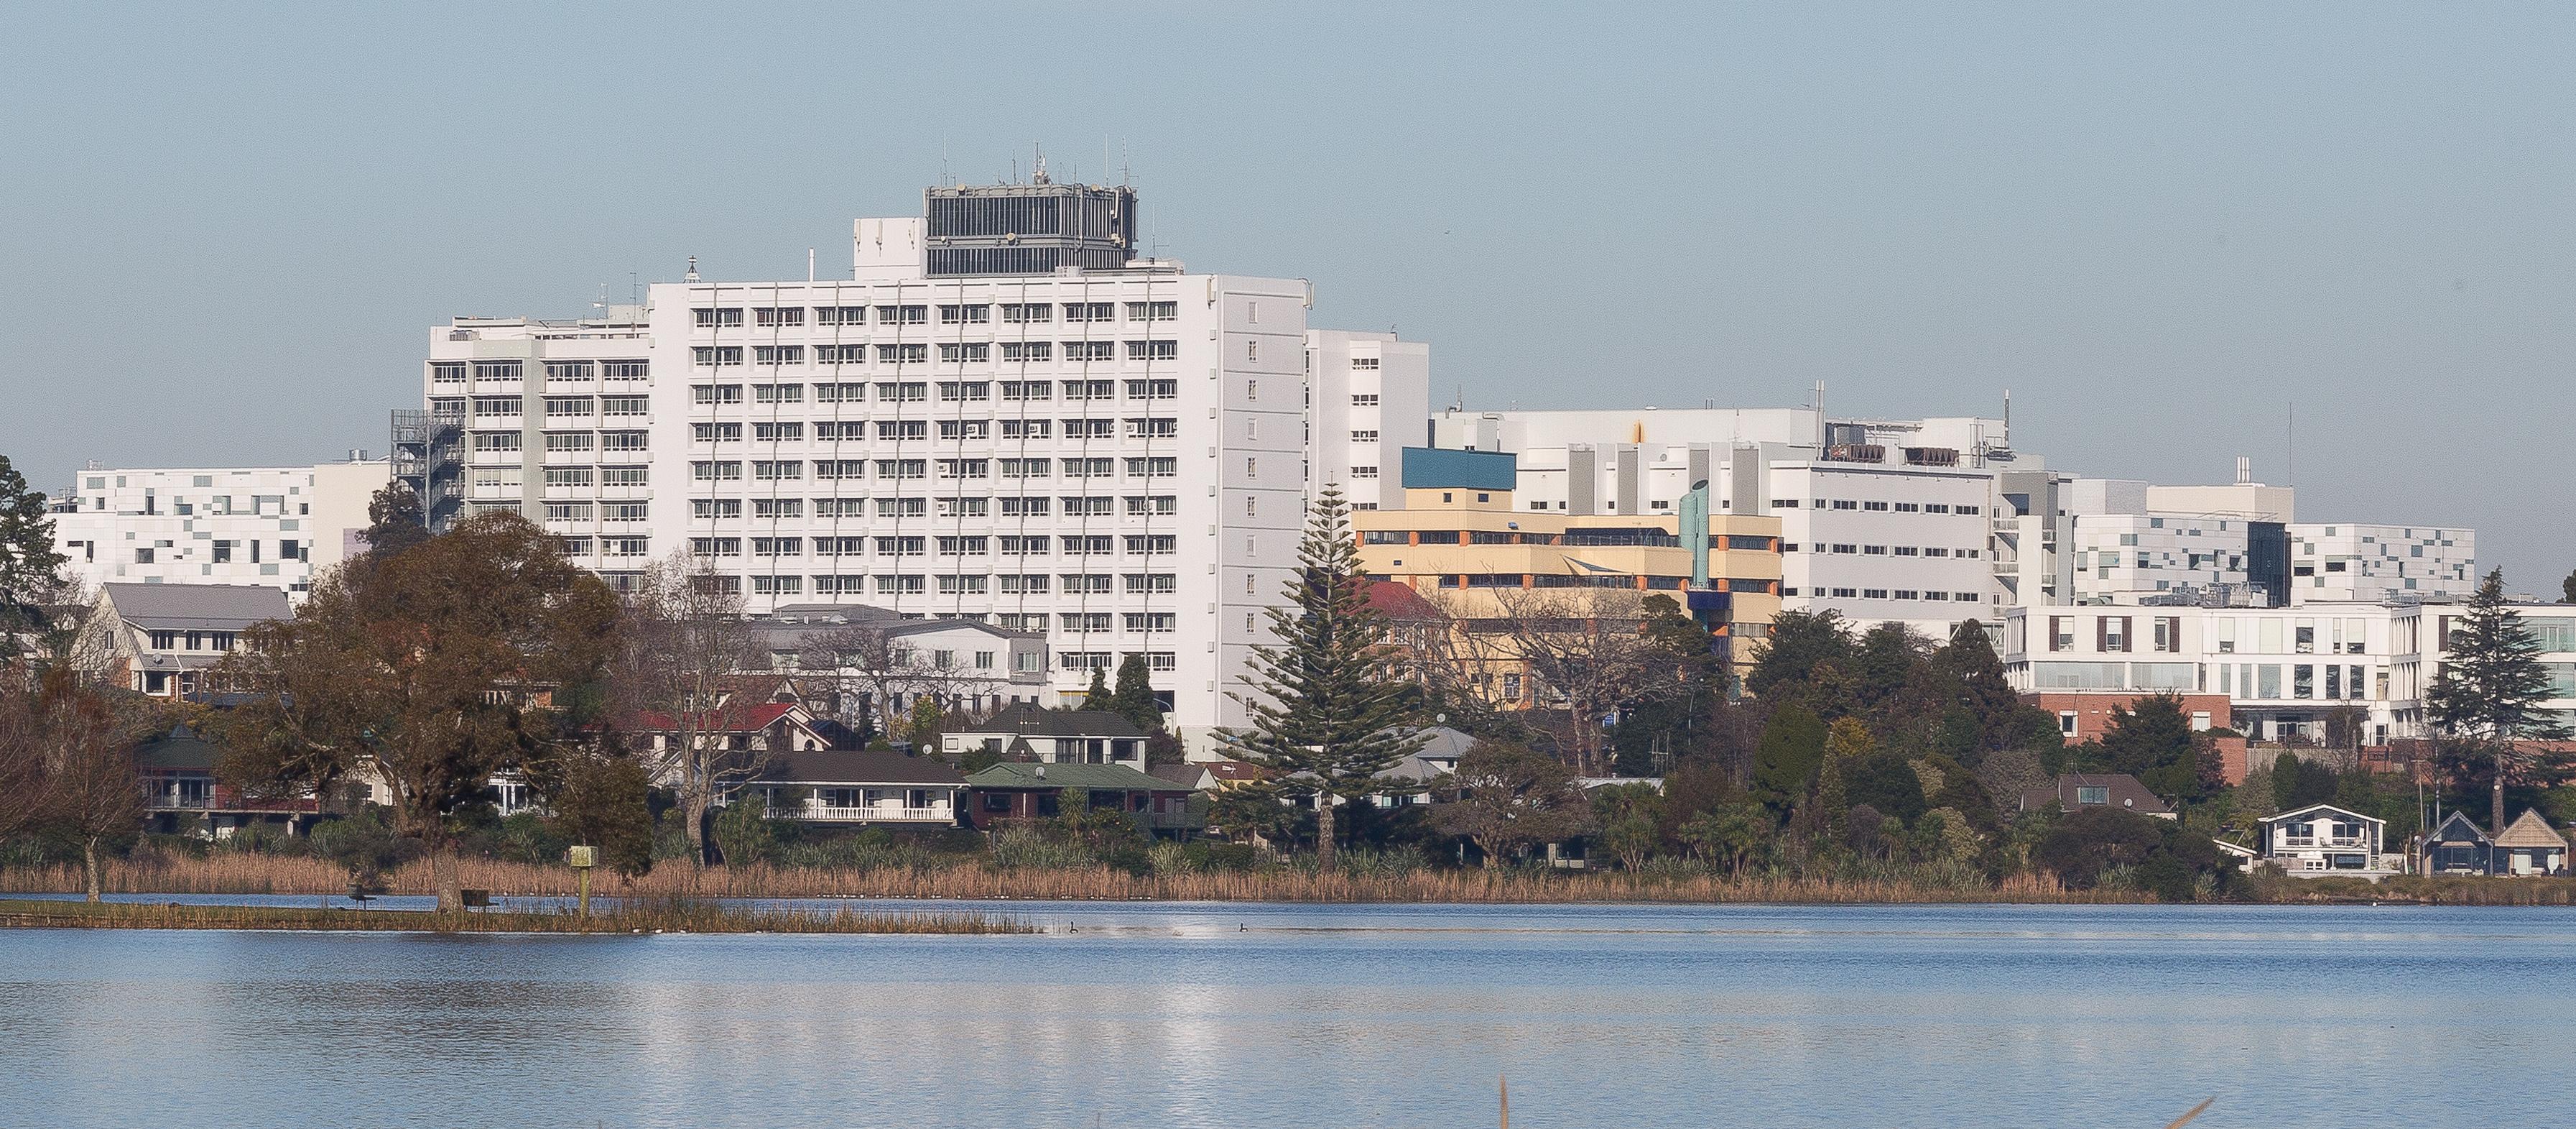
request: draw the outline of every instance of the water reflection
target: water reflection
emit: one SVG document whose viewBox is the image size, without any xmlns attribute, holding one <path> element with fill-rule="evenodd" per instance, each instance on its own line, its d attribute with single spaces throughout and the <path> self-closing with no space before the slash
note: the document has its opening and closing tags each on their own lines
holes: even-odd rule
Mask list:
<svg viewBox="0 0 2576 1129">
<path fill-rule="evenodd" d="M 10 931 L 0 941 L 0 1120 L 52 1125 L 1092 1125 L 1466 1125 L 1491 1123 L 1495 1074 L 1511 1073 L 1519 1125 L 2151 1125 L 2214 1093 L 2213 1126 L 2438 1107 L 2466 1119 L 2528 1116 L 2576 1106 L 2576 1082 L 2534 1066 L 2531 1047 L 2557 1047 L 2576 945 L 2563 912 L 2338 909 L 1118 906 L 1007 906 L 1081 931 L 1038 937 L 557 936 Z"/>
</svg>

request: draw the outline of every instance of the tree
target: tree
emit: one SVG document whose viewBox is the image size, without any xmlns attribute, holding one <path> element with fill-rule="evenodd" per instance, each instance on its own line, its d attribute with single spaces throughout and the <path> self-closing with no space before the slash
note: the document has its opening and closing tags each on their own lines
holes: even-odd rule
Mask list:
<svg viewBox="0 0 2576 1129">
<path fill-rule="evenodd" d="M 2546 786 L 2564 773 L 2558 758 L 2516 747 L 2515 741 L 2562 739 L 2569 731 L 2538 707 L 2555 694 L 2550 677 L 2538 658 L 2541 644 L 2504 595 L 2501 569 L 2490 571 L 2440 644 L 2449 654 L 2426 697 L 2427 714 L 2444 733 L 2490 756 L 2495 764 L 2491 786 L 2491 830 L 2500 833 L 2503 826 L 2507 780 Z"/>
<path fill-rule="evenodd" d="M 77 847 L 83 855 L 86 893 L 91 902 L 102 900 L 104 850 L 136 834 L 143 812 L 133 753 L 162 722 L 154 702 L 141 696 L 103 690 L 82 680 L 71 666 L 58 665 L 32 679 L 15 672 L 0 672 L 0 840 L 35 832 Z"/>
<path fill-rule="evenodd" d="M 846 721 L 863 734 L 882 737 L 899 736 L 906 720 L 901 714 L 907 704 L 928 696 L 946 706 L 990 692 L 1003 675 L 996 670 L 982 670 L 951 664 L 945 668 L 907 643 L 902 623 L 851 623 L 814 634 L 802 640 L 798 663 L 809 675 L 833 685 Z"/>
<path fill-rule="evenodd" d="M 1860 759 L 1876 751 L 1876 742 L 1865 725 L 1856 718 L 1845 717 L 1836 720 L 1829 726 L 1817 774 L 1814 805 L 1828 834 L 1839 828 L 1852 802 L 1849 793 L 1847 775 Z"/>
<path fill-rule="evenodd" d="M 1941 751 L 1974 770 L 1987 755 L 2006 749 L 2043 744 L 2053 748 L 2060 741 L 2053 717 L 2025 702 L 2011 686 L 1982 624 L 1968 619 L 1957 626 L 1946 644 L 1935 650 L 1921 668 L 1927 708 L 1954 737 Z"/>
<path fill-rule="evenodd" d="M 935 752 L 940 747 L 942 730 L 945 726 L 946 714 L 936 696 L 924 695 L 915 699 L 906 722 L 904 736 L 917 752 Z"/>
<path fill-rule="evenodd" d="M 1572 771 L 1558 758 L 1501 741 L 1480 742 L 1461 756 L 1456 773 L 1443 784 L 1455 797 L 1432 808 L 1432 824 L 1444 833 L 1465 837 L 1475 844 L 1488 868 L 1529 846 L 1568 838 L 1591 829 L 1590 805 L 1577 785 Z"/>
<path fill-rule="evenodd" d="M 1778 824 L 1761 805 L 1750 801 L 1734 801 L 1722 804 L 1696 817 L 1681 828 L 1679 837 L 1696 851 L 1714 859 L 1722 859 L 1731 872 L 1739 870 L 1773 838 Z"/>
<path fill-rule="evenodd" d="M 2562 603 L 2576 603 L 2576 571 L 2572 571 L 2569 575 L 2562 580 Z"/>
<path fill-rule="evenodd" d="M 1082 706 L 1086 710 L 1108 710 L 1112 704 L 1114 696 L 1108 682 L 1104 666 L 1094 665 L 1091 669 L 1090 681 L 1085 691 Z"/>
<path fill-rule="evenodd" d="M 1592 798 L 1595 822 L 1601 829 L 1602 846 L 1619 858 L 1624 869 L 1635 873 L 1660 844 L 1664 798 L 1654 785 L 1645 784 L 1608 785 L 1595 790 Z"/>
<path fill-rule="evenodd" d="M 1160 733 L 1164 727 L 1164 715 L 1156 703 L 1150 683 L 1150 672 L 1144 654 L 1130 651 L 1122 660 L 1118 668 L 1115 688 L 1109 696 L 1108 709 L 1118 714 L 1147 733 Z"/>
<path fill-rule="evenodd" d="M 403 482 L 393 481 L 378 490 L 371 498 L 368 510 L 370 523 L 363 533 L 372 555 L 380 559 L 388 559 L 428 540 L 431 536 L 421 498 Z"/>
<path fill-rule="evenodd" d="M 618 621 L 618 600 L 603 581 L 563 560 L 554 537 L 514 513 L 486 513 L 462 521 L 450 532 L 367 568 L 334 570 L 315 582 L 296 620 L 253 626 L 217 674 L 248 698 L 217 721 L 219 775 L 253 794 L 311 795 L 346 780 L 373 778 L 391 793 L 395 829 L 427 847 L 442 912 L 462 908 L 449 816 L 484 795 L 493 777 L 545 756 L 564 735 L 554 703 L 558 691 L 596 681 L 608 660 Z"/>
<path fill-rule="evenodd" d="M 1631 589 L 1498 587 L 1453 594 L 1452 611 L 1476 626 L 1464 635 L 1480 666 L 1518 671 L 1527 679 L 1527 699 L 1540 707 L 1523 720 L 1544 729 L 1560 754 L 1590 775 L 1608 772 L 1606 727 L 1625 710 L 1686 693 L 1677 654 L 1646 632 L 1648 598 Z M 1470 601 L 1485 604 L 1492 615 L 1470 618 Z"/>
<path fill-rule="evenodd" d="M 2200 796 L 2200 742 L 2178 696 L 2161 692 L 2112 708 L 2109 725 L 2094 752 L 2104 770 L 2134 776 L 2151 791 L 2170 798 L 2191 799 Z"/>
<path fill-rule="evenodd" d="M 1229 694 L 1251 714 L 1249 728 L 1221 730 L 1217 738 L 1240 758 L 1274 772 L 1291 786 L 1310 789 L 1316 798 L 1319 863 L 1330 870 L 1336 858 L 1334 803 L 1384 789 L 1375 777 L 1420 747 L 1426 737 L 1410 729 L 1412 696 L 1393 673 L 1391 652 L 1377 615 L 1367 601 L 1345 503 L 1337 487 L 1328 486 L 1311 505 L 1294 578 L 1285 590 L 1286 605 L 1268 611 L 1269 641 L 1252 647 L 1253 674 L 1241 676 L 1246 692 Z"/>
<path fill-rule="evenodd" d="M 5 456 L 0 456 L 0 663 L 17 656 L 21 649 L 21 636 L 52 633 L 44 605 L 62 599 L 67 586 L 61 573 L 66 561 L 56 549 L 45 494 L 27 489 L 26 481 Z"/>
<path fill-rule="evenodd" d="M 2138 866 L 2163 844 L 2163 834 L 2154 818 L 2132 811 L 2111 807 L 2086 807 L 2063 816 L 2042 836 L 2032 854 L 2032 864 L 2056 876 L 2063 886 L 2077 891 L 2097 886 L 2103 873 L 2113 866 Z"/>
<path fill-rule="evenodd" d="M 555 825 L 574 843 L 598 846 L 601 864 L 629 879 L 644 876 L 652 867 L 654 824 L 650 803 L 652 781 L 648 770 L 631 756 L 582 754 L 567 758 L 548 803 Z"/>
<path fill-rule="evenodd" d="M 1745 689 L 1758 697 L 1772 696 L 1775 690 L 1800 686 L 1810 681 L 1817 666 L 1827 664 L 1847 665 L 1855 652 L 1847 621 L 1837 612 L 1830 610 L 1818 612 L 1794 610 L 1780 613 L 1773 622 L 1762 652 L 1745 678 Z"/>
<path fill-rule="evenodd" d="M 738 592 L 706 562 L 680 549 L 648 570 L 621 610 L 616 659 L 610 677 L 613 712 L 621 726 L 654 734 L 659 743 L 643 750 L 648 776 L 671 785 L 696 866 L 709 860 L 709 823 L 718 800 L 729 788 L 766 768 L 768 750 L 732 749 L 731 737 L 744 729 L 751 711 L 763 704 L 737 694 L 741 675 L 753 665 L 756 650 Z"/>
<path fill-rule="evenodd" d="M 1826 725 L 1804 707 L 1793 703 L 1777 707 L 1763 728 L 1755 754 L 1752 791 L 1755 798 L 1780 816 L 1806 803 L 1810 788 L 1821 765 L 1827 737 Z"/>
</svg>

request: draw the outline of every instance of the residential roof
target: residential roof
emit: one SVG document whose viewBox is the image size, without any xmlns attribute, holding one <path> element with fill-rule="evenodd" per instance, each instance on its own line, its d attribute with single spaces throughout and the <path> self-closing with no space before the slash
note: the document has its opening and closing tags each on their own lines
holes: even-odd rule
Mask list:
<svg viewBox="0 0 2576 1129">
<path fill-rule="evenodd" d="M 2486 844 L 2491 842 L 2491 837 L 2463 812 L 2452 811 L 2423 837 L 2426 844 L 2454 843 L 2469 843 Z"/>
<path fill-rule="evenodd" d="M 797 702 L 763 702 L 755 705 L 729 711 L 709 711 L 696 719 L 696 726 L 702 729 L 712 729 L 721 724 L 721 731 L 746 733 L 760 731 L 792 712 L 802 709 Z M 679 728 L 672 716 L 666 713 L 648 710 L 637 713 L 632 720 L 631 728 L 646 732 L 667 732 Z"/>
<path fill-rule="evenodd" d="M 1377 581 L 1370 584 L 1364 593 L 1365 602 L 1374 611 L 1390 620 L 1401 622 L 1439 621 L 1449 618 L 1437 606 L 1409 585 L 1395 581 Z"/>
<path fill-rule="evenodd" d="M 1195 790 L 1200 790 L 1214 783 L 1206 765 L 1185 762 L 1149 765 L 1146 769 L 1148 774 L 1166 782 Z"/>
<path fill-rule="evenodd" d="M 183 724 L 174 727 L 166 733 L 143 742 L 135 751 L 135 767 L 144 770 L 197 770 L 212 771 L 216 750 L 214 745 Z"/>
<path fill-rule="evenodd" d="M 2054 801 L 2069 811 L 2085 806 L 2104 806 L 2121 808 L 2149 815 L 2169 814 L 2170 808 L 2134 777 L 2126 774 L 2069 773 L 2060 775 L 2050 787 L 2025 791 L 2021 798 L 2022 810 L 2036 810 Z M 2105 788 L 2106 803 L 2098 805 L 2079 805 L 2080 788 Z"/>
<path fill-rule="evenodd" d="M 2568 846 L 2568 840 L 2556 830 L 2534 809 L 2527 809 L 2493 839 L 2494 846 L 2510 848 L 2526 848 L 2541 847 L 2564 848 Z"/>
<path fill-rule="evenodd" d="M 1271 776 L 1270 770 L 1239 760 L 1224 759 L 1192 763 L 1204 769 L 1219 782 L 1240 782 L 1265 780 Z"/>
<path fill-rule="evenodd" d="M 277 587 L 228 585 L 111 583 L 100 586 L 121 619 L 144 629 L 239 630 L 263 621 L 292 619 L 292 609 L 284 591 Z"/>
<path fill-rule="evenodd" d="M 1425 738 L 1416 755 L 1428 760 L 1457 760 L 1479 743 L 1478 738 L 1459 730 L 1445 726 L 1435 726 L 1412 731 Z"/>
<path fill-rule="evenodd" d="M 2270 823 L 2296 818 L 2310 817 L 2320 813 L 2330 813 L 2349 818 L 2354 821 L 2385 825 L 2385 821 L 2335 806 L 2321 803 L 2286 812 L 2260 818 L 2257 822 Z"/>
<path fill-rule="evenodd" d="M 828 750 L 784 753 L 774 756 L 760 778 L 765 781 L 817 784 L 958 786 L 967 779 L 951 765 L 934 757 L 908 755 L 889 751 Z"/>
<path fill-rule="evenodd" d="M 1018 762 L 1001 762 L 966 777 L 965 782 L 971 787 L 993 789 L 1023 789 L 1072 787 L 1098 789 L 1174 792 L 1191 790 L 1126 766 L 1070 763 L 1046 764 Z"/>
<path fill-rule="evenodd" d="M 1049 710 L 1022 703 L 1003 708 L 983 723 L 960 724 L 953 731 L 959 735 L 1014 734 L 1025 736 L 1139 739 L 1148 735 L 1123 716 L 1108 711 L 1086 710 Z"/>
</svg>

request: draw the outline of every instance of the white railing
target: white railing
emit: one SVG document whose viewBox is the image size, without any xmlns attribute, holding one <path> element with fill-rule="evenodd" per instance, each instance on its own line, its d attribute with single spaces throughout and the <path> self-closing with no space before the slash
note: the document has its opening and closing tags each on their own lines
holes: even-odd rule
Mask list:
<svg viewBox="0 0 2576 1129">
<path fill-rule="evenodd" d="M 2367 838 L 2358 836 L 2287 836 L 2284 840 L 2285 847 L 2362 847 L 2368 845 Z"/>
<path fill-rule="evenodd" d="M 949 823 L 954 821 L 953 809 L 943 807 L 858 806 L 807 805 L 802 807 L 773 808 L 770 813 L 773 817 L 801 819 L 828 822 L 928 822 Z"/>
</svg>

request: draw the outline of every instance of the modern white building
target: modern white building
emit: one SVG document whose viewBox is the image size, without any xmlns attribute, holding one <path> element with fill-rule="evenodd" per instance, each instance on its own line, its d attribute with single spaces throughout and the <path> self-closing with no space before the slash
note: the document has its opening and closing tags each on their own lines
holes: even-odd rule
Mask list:
<svg viewBox="0 0 2576 1129">
<path fill-rule="evenodd" d="M 2356 710 L 2366 745 L 2427 735 L 2424 699 L 2448 654 L 2444 643 L 2462 606 L 2454 603 L 2317 601 L 2285 607 L 2214 607 L 2132 604 L 2013 609 L 2004 619 L 1998 651 L 2016 688 L 2025 691 L 2177 692 L 2227 695 L 2237 729 L 2258 741 L 2324 737 L 2329 711 Z M 2554 696 L 2541 708 L 2561 721 L 2576 721 L 2576 604 L 2516 604 L 2516 609 L 2542 647 L 2541 662 L 2553 681 Z"/>
<path fill-rule="evenodd" d="M 2252 482 L 2247 461 L 2239 459 L 2237 483 L 2224 486 L 2160 486 L 2134 480 L 2074 479 L 2067 494 L 2074 517 L 2074 602 L 2119 603 L 2167 593 L 2189 592 L 2220 603 L 2288 604 L 2464 599 L 2475 589 L 2474 532 L 2456 527 L 2297 522 L 2293 489 Z"/>
<path fill-rule="evenodd" d="M 679 548 L 712 563 L 755 611 L 816 602 L 863 603 L 908 616 L 968 617 L 1048 637 L 1054 690 L 1079 692 L 1096 669 L 1142 654 L 1183 736 L 1246 719 L 1230 697 L 1290 573 L 1313 469 L 1400 481 L 1363 433 L 1419 434 L 1428 372 L 1424 347 L 1363 334 L 1309 334 L 1305 281 L 1188 272 L 1179 262 L 1133 258 L 1135 197 L 1131 189 L 1052 184 L 940 187 L 926 193 L 926 216 L 855 221 L 851 278 L 745 282 L 685 281 L 650 286 L 646 303 L 575 322 L 462 318 L 432 330 L 423 376 L 433 438 L 414 449 L 435 520 L 490 509 L 515 509 L 560 535 L 573 558 L 619 583 Z M 1326 427 L 1310 415 L 1308 365 L 1333 359 L 1314 387 L 1341 409 Z"/>
<path fill-rule="evenodd" d="M 81 471 L 52 516 L 57 548 L 67 558 L 72 575 L 91 591 L 110 583 L 252 585 L 279 588 L 300 601 L 316 574 L 363 550 L 370 498 L 388 481 L 389 464 L 353 451 L 349 460 L 308 466 L 253 468 L 92 468 Z"/>
<path fill-rule="evenodd" d="M 1717 512 L 1780 517 L 1783 525 L 1783 605 L 1790 609 L 1830 609 L 1864 623 L 1898 621 L 1938 634 L 1965 619 L 1993 620 L 2005 606 L 2062 602 L 2072 583 L 2067 514 L 2059 494 L 2065 479 L 2012 450 L 2003 421 L 1968 417 L 1900 421 L 1832 420 L 1815 408 L 1610 411 L 1443 412 L 1432 423 L 1437 447 L 1514 452 L 1519 458 L 1519 499 L 1532 509 L 1575 514 L 1666 514 L 1694 482 L 1709 481 Z"/>
</svg>

